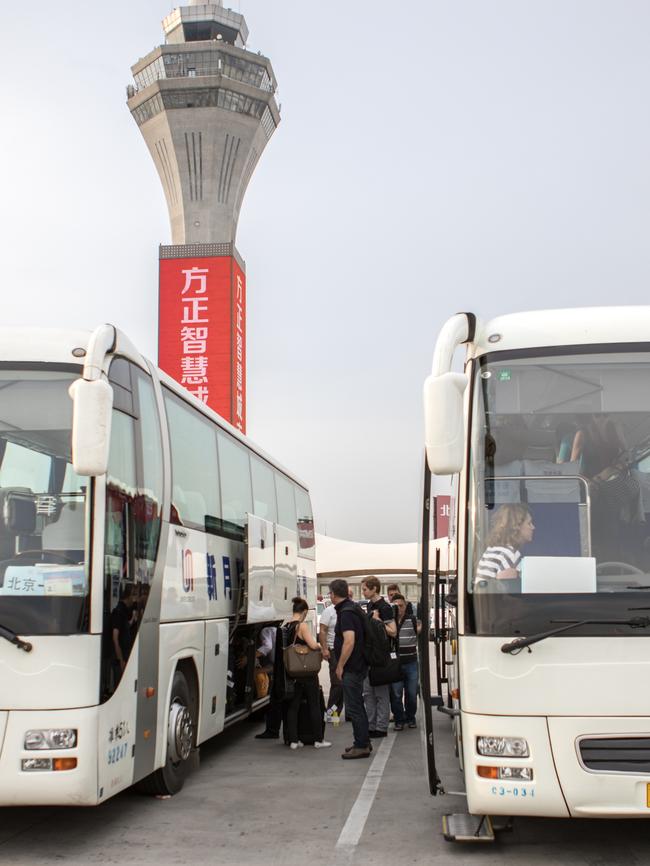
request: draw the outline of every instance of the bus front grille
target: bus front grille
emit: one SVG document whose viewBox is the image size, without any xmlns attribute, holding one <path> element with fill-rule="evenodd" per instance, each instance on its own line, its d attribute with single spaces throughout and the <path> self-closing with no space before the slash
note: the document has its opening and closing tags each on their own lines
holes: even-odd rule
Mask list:
<svg viewBox="0 0 650 866">
<path fill-rule="evenodd" d="M 585 768 L 592 771 L 643 774 L 650 773 L 650 737 L 629 737 L 625 738 L 592 738 L 582 739 L 579 743 L 580 757 Z"/>
</svg>

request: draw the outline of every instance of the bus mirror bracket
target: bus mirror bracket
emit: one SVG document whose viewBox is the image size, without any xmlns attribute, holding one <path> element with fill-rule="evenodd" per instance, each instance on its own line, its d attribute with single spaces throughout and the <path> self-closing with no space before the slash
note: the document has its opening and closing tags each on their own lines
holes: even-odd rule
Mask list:
<svg viewBox="0 0 650 866">
<path fill-rule="evenodd" d="M 439 375 L 431 375 L 425 380 L 424 389 L 425 442 L 428 466 L 434 475 L 448 475 L 460 472 L 463 466 L 465 449 L 463 403 L 464 393 L 468 383 L 468 378 L 464 373 L 446 372 Z"/>
<path fill-rule="evenodd" d="M 106 354 L 114 350 L 116 339 L 116 331 L 112 325 L 102 325 L 95 330 L 90 338 L 82 377 L 74 381 L 70 387 L 69 393 L 73 403 L 72 448 L 72 461 L 75 472 L 81 476 L 99 476 L 106 473 L 108 466 L 113 398 L 113 389 L 103 375 L 103 365 Z"/>
</svg>

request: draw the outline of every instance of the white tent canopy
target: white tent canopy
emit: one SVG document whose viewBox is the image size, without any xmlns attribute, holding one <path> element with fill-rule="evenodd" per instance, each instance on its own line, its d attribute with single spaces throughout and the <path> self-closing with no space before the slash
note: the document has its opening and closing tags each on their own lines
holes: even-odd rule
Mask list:
<svg viewBox="0 0 650 866">
<path fill-rule="evenodd" d="M 405 575 L 418 573 L 419 546 L 417 542 L 394 544 L 371 544 L 350 541 L 317 534 L 316 539 L 316 564 L 318 576 L 324 578 L 337 576 L 344 577 L 359 575 Z M 441 549 L 441 568 L 447 569 L 447 560 L 448 540 L 444 538 L 430 542 Z"/>
</svg>

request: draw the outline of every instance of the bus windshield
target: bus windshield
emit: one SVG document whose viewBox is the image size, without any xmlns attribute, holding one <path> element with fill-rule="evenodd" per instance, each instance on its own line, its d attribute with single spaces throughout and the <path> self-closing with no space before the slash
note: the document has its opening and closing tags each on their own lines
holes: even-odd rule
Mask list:
<svg viewBox="0 0 650 866">
<path fill-rule="evenodd" d="M 479 634 L 514 635 L 542 631 L 563 620 L 627 619 L 650 607 L 650 352 L 621 352 L 618 346 L 616 352 L 564 354 L 536 351 L 534 357 L 513 353 L 493 353 L 479 360 L 474 370 L 469 491 L 469 537 L 466 581 L 472 629 Z M 566 634 L 629 634 L 629 628 L 615 625 L 587 625 Z"/>
<path fill-rule="evenodd" d="M 0 366 L 0 625 L 22 635 L 76 633 L 87 629 L 88 578 L 85 557 L 85 505 L 87 480 L 76 476 L 71 464 L 72 401 L 68 394 L 69 386 L 79 374 L 71 367 L 64 369 L 26 364 L 26 368 Z"/>
</svg>

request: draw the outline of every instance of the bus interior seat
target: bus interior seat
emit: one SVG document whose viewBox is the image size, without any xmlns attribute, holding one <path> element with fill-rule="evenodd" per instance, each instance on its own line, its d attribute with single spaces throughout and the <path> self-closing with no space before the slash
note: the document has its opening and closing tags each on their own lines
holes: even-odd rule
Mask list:
<svg viewBox="0 0 650 866">
<path fill-rule="evenodd" d="M 36 519 L 36 507 L 32 491 L 25 487 L 7 487 L 0 489 L 0 561 L 5 562 L 12 560 L 16 555 L 20 547 L 21 538 L 30 538 L 35 531 Z M 5 568 L 2 568 L 0 574 L 0 587 L 3 583 Z"/>
<path fill-rule="evenodd" d="M 36 528 L 36 505 L 33 493 L 27 488 L 4 488 L 1 493 L 0 506 L 4 527 L 14 536 L 34 535 Z"/>
<path fill-rule="evenodd" d="M 529 502 L 528 506 L 535 528 L 533 540 L 525 546 L 524 555 L 529 556 L 584 556 L 589 549 L 586 543 L 586 521 L 584 517 L 584 507 L 572 502 Z"/>
<path fill-rule="evenodd" d="M 36 536 L 36 504 L 33 492 L 28 488 L 15 488 L 5 488 L 1 491 L 0 504 L 0 513 L 2 517 L 3 537 L 6 543 L 2 545 L 2 558 L 6 558 L 4 551 L 8 550 L 8 556 L 12 557 L 22 550 L 40 549 L 40 537 Z"/>
</svg>

